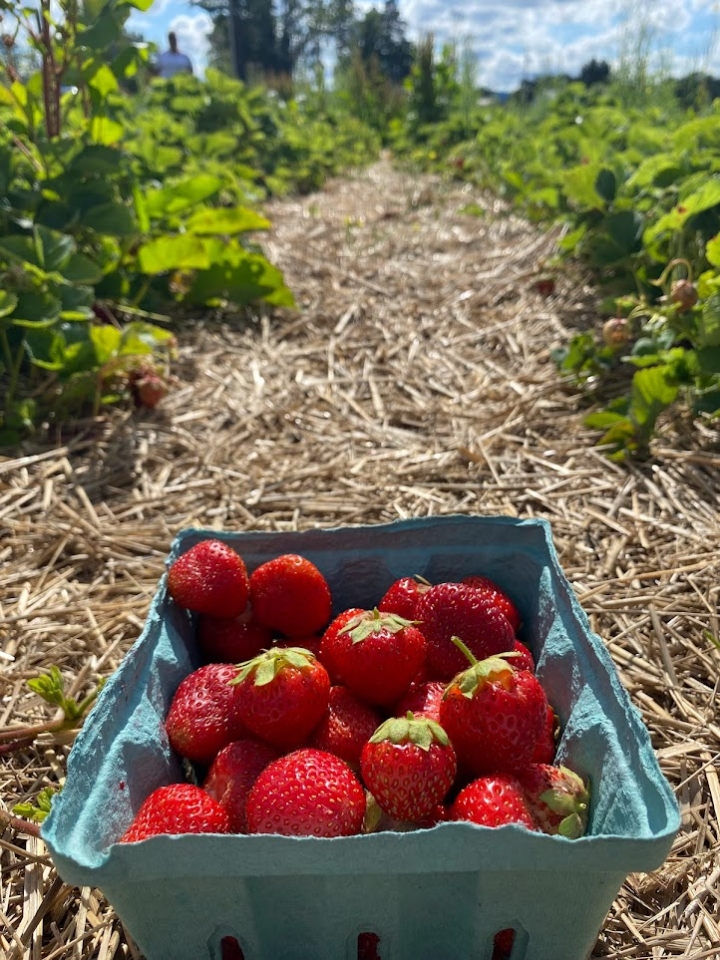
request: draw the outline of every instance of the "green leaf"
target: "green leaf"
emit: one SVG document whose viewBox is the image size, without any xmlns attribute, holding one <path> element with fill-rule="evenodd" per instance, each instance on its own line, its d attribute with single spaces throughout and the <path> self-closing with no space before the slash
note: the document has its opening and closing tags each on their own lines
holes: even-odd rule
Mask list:
<svg viewBox="0 0 720 960">
<path fill-rule="evenodd" d="M 41 265 L 49 272 L 59 272 L 76 248 L 75 240 L 70 236 L 51 230 L 42 226 L 36 226 L 35 233 L 37 249 L 40 253 Z"/>
<path fill-rule="evenodd" d="M 632 384 L 630 412 L 631 419 L 642 428 L 645 434 L 649 436 L 660 413 L 674 402 L 678 393 L 678 386 L 676 382 L 673 367 L 669 365 L 660 365 L 639 370 L 634 374 Z"/>
<path fill-rule="evenodd" d="M 714 266 L 720 267 L 720 235 L 716 235 L 707 242 L 705 250 L 708 262 Z"/>
<path fill-rule="evenodd" d="M 60 791 L 61 788 L 48 786 L 41 789 L 33 799 L 21 802 L 13 806 L 12 811 L 15 816 L 21 817 L 32 822 L 42 823 L 50 813 L 53 799 Z"/>
<path fill-rule="evenodd" d="M 720 346 L 720 294 L 716 293 L 704 301 L 698 323 L 698 332 L 697 345 L 700 347 L 707 347 Z"/>
<path fill-rule="evenodd" d="M 615 199 L 617 188 L 617 183 L 615 175 L 611 169 L 603 168 L 598 172 L 595 182 L 595 190 L 597 194 L 607 202 L 610 203 Z"/>
<path fill-rule="evenodd" d="M 107 48 L 122 36 L 122 21 L 112 9 L 109 3 L 108 7 L 95 22 L 84 30 L 78 32 L 77 42 L 82 47 L 100 52 L 105 52 Z"/>
<path fill-rule="evenodd" d="M 292 293 L 285 285 L 282 273 L 261 255 L 244 252 L 242 258 L 234 258 L 240 262 L 215 264 L 208 269 L 197 273 L 187 298 L 192 302 L 206 304 L 223 300 L 239 305 L 246 305 L 260 298 L 276 306 L 294 306 L 294 299 Z"/>
<path fill-rule="evenodd" d="M 122 204 L 113 202 L 98 205 L 86 211 L 82 217 L 82 224 L 87 228 L 93 230 L 99 234 L 122 237 L 123 236 L 132 236 L 137 234 L 137 226 L 129 208 Z"/>
<path fill-rule="evenodd" d="M 252 210 L 239 206 L 232 208 L 210 208 L 198 211 L 187 221 L 186 228 L 189 232 L 198 235 L 232 235 L 243 232 L 268 229 L 272 226 L 269 220 Z"/>
<path fill-rule="evenodd" d="M 711 375 L 720 374 L 720 345 L 697 350 L 696 357 L 701 371 L 706 374 Z"/>
<path fill-rule="evenodd" d="M 91 144 L 84 147 L 73 159 L 68 166 L 67 171 L 71 177 L 84 177 L 90 175 L 98 177 L 117 173 L 124 155 L 119 149 L 101 144 Z"/>
<path fill-rule="evenodd" d="M 600 429 L 604 430 L 617 423 L 626 419 L 625 415 L 606 410 L 588 414 L 584 419 L 584 424 L 592 429 Z"/>
<path fill-rule="evenodd" d="M 122 339 L 122 334 L 117 328 L 108 324 L 103 325 L 99 324 L 92 326 L 90 330 L 90 338 L 94 346 L 97 362 L 101 366 L 117 355 Z"/>
<path fill-rule="evenodd" d="M 204 270 L 210 266 L 210 259 L 207 248 L 203 240 L 199 237 L 187 234 L 172 236 L 163 236 L 140 247 L 137 254 L 139 270 L 144 274 L 153 275 L 173 270 L 191 270 L 195 269 Z"/>
<path fill-rule="evenodd" d="M 91 139 L 94 143 L 109 146 L 119 142 L 126 133 L 125 127 L 121 124 L 107 117 L 101 116 L 94 116 L 90 122 L 89 130 Z"/>
<path fill-rule="evenodd" d="M 60 299 L 48 293 L 32 291 L 21 291 L 18 296 L 18 301 L 13 319 L 13 323 L 20 326 L 35 327 L 50 326 L 58 320 L 62 305 Z"/>
<path fill-rule="evenodd" d="M 158 218 L 179 213 L 211 198 L 221 189 L 223 183 L 219 178 L 201 173 L 200 175 L 171 183 L 158 190 L 148 190 L 145 196 L 148 215 L 152 218 Z"/>
<path fill-rule="evenodd" d="M 103 271 L 101 267 L 89 258 L 81 254 L 74 253 L 65 264 L 61 271 L 63 276 L 69 283 L 83 285 L 93 285 L 101 280 L 103 276 Z"/>
<path fill-rule="evenodd" d="M 97 70 L 88 80 L 88 85 L 102 97 L 106 97 L 110 93 L 118 90 L 119 88 L 117 80 L 111 69 L 107 66 L 103 64 Z"/>
</svg>

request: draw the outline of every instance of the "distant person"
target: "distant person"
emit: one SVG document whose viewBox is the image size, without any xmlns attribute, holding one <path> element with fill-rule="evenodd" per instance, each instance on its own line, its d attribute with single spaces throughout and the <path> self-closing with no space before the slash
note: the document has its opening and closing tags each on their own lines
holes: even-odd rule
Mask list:
<svg viewBox="0 0 720 960">
<path fill-rule="evenodd" d="M 180 73 L 193 73 L 193 69 L 191 61 L 186 55 L 179 51 L 177 43 L 177 38 L 175 32 L 169 32 L 168 37 L 169 49 L 161 53 L 157 58 L 155 66 L 155 71 L 158 76 L 163 79 L 169 79 Z"/>
</svg>

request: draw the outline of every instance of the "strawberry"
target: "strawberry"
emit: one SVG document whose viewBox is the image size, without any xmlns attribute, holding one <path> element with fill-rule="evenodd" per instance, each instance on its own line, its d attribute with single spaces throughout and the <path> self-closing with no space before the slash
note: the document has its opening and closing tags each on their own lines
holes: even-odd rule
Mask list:
<svg viewBox="0 0 720 960">
<path fill-rule="evenodd" d="M 246 731 L 236 711 L 238 698 L 236 689 L 230 684 L 238 672 L 233 664 L 208 664 L 194 671 L 182 680 L 171 701 L 165 723 L 165 727 L 171 746 L 182 756 L 196 763 L 209 764 L 226 745 L 246 735 Z"/>
<path fill-rule="evenodd" d="M 320 649 L 320 659 L 327 664 L 330 674 L 356 694 L 360 699 L 370 704 L 389 707 L 406 693 L 424 661 L 426 645 L 424 636 L 411 622 L 394 614 L 382 614 L 376 609 L 372 611 L 361 611 L 348 618 L 343 614 L 333 622 L 324 634 Z"/>
<path fill-rule="evenodd" d="M 534 288 L 542 297 L 550 297 L 555 291 L 555 281 L 553 277 L 541 277 L 535 281 Z"/>
<path fill-rule="evenodd" d="M 673 282 L 670 294 L 670 298 L 674 303 L 678 304 L 680 312 L 684 312 L 690 310 L 698 301 L 698 292 L 696 286 L 688 279 L 683 279 Z"/>
<path fill-rule="evenodd" d="M 557 746 L 557 742 L 559 735 L 559 720 L 552 706 L 549 703 L 546 710 L 546 717 L 544 725 L 531 759 L 531 763 L 545 763 L 552 764 L 555 757 Z"/>
<path fill-rule="evenodd" d="M 441 583 L 432 587 L 420 598 L 417 617 L 427 642 L 427 665 L 433 679 L 448 681 L 467 665 L 464 656 L 453 644 L 452 636 L 459 637 L 478 659 L 511 650 L 515 642 L 514 630 L 507 618 L 480 589 L 461 583 Z"/>
<path fill-rule="evenodd" d="M 378 950 L 380 943 L 380 938 L 376 933 L 370 932 L 362 932 L 358 934 L 357 943 L 357 960 L 383 960 Z"/>
<path fill-rule="evenodd" d="M 438 681 L 418 682 L 414 681 L 406 694 L 394 708 L 393 712 L 395 716 L 406 716 L 409 711 L 416 716 L 425 716 L 439 723 L 440 706 L 445 690 L 445 685 Z"/>
<path fill-rule="evenodd" d="M 246 808 L 249 834 L 270 833 L 292 836 L 335 837 L 361 833 L 365 811 L 365 794 L 357 778 L 344 761 L 330 753 L 312 748 L 302 748 L 286 755 L 268 765 L 259 776 L 249 794 Z"/>
<path fill-rule="evenodd" d="M 257 740 L 243 739 L 229 744 L 219 752 L 212 764 L 202 788 L 227 811 L 229 822 L 229 831 L 233 833 L 247 833 L 246 805 L 247 797 L 258 776 L 268 764 L 279 757 L 278 751 L 269 745 Z"/>
<path fill-rule="evenodd" d="M 545 833 L 554 835 L 559 834 L 569 839 L 579 838 L 586 832 L 589 802 L 588 788 L 582 778 L 567 767 L 548 764 L 531 764 L 517 775 L 525 794 L 530 810 L 539 828 Z"/>
<path fill-rule="evenodd" d="M 447 686 L 440 708 L 440 722 L 454 745 L 461 767 L 474 777 L 501 771 L 515 773 L 529 763 L 545 722 L 547 701 L 543 688 L 537 678 L 527 670 L 518 671 L 505 659 L 498 655 L 475 663 L 459 675 Z"/>
<path fill-rule="evenodd" d="M 513 947 L 515 935 L 515 930 L 512 928 L 504 928 L 495 934 L 493 942 L 493 949 L 492 960 L 509 960 Z"/>
<path fill-rule="evenodd" d="M 309 745 L 334 754 L 347 762 L 351 767 L 359 769 L 360 758 L 363 747 L 382 722 L 382 717 L 372 708 L 358 699 L 352 692 L 345 687 L 337 685 L 331 687 L 329 695 L 328 712 L 312 733 Z"/>
<path fill-rule="evenodd" d="M 504 773 L 497 773 L 475 779 L 458 793 L 450 809 L 450 819 L 468 821 L 487 827 L 497 827 L 512 823 L 520 824 L 533 831 L 537 830 L 520 782 L 514 776 Z"/>
<path fill-rule="evenodd" d="M 411 621 L 416 619 L 417 607 L 420 597 L 429 589 L 430 584 L 425 581 L 419 580 L 414 577 L 404 577 L 395 581 L 388 589 L 378 605 L 379 611 L 385 613 L 394 613 Z"/>
<path fill-rule="evenodd" d="M 214 833 L 229 833 L 229 820 L 225 809 L 214 799 L 199 787 L 188 783 L 177 783 L 159 787 L 150 794 L 141 805 L 129 827 L 118 842 L 125 843 L 136 842 L 158 834 Z"/>
<path fill-rule="evenodd" d="M 315 565 L 305 558 L 294 554 L 285 554 L 266 562 L 255 569 L 250 577 L 250 598 L 256 618 L 260 623 L 291 638 L 312 634 L 325 629 L 331 614 L 331 594 L 329 586 L 325 578 Z"/>
<path fill-rule="evenodd" d="M 511 652 L 517 655 L 511 658 L 512 666 L 517 670 L 524 669 L 534 673 L 536 667 L 534 658 L 529 648 L 520 641 L 516 640 Z"/>
<path fill-rule="evenodd" d="M 384 722 L 375 732 L 363 749 L 361 757 L 361 773 L 363 781 L 383 811 L 393 818 L 403 821 L 417 822 L 429 817 L 445 797 L 453 783 L 458 768 L 454 749 L 442 727 L 434 721 L 427 718 L 414 718 L 410 712 L 405 718 L 392 718 Z"/>
<path fill-rule="evenodd" d="M 249 582 L 244 561 L 231 547 L 219 540 L 209 539 L 197 543 L 172 563 L 167 573 L 167 585 L 170 595 L 176 603 L 194 612 L 220 617 L 236 617 L 243 613 L 247 605 L 249 593 Z"/>
<path fill-rule="evenodd" d="M 507 593 L 502 590 L 494 581 L 487 577 L 478 575 L 465 576 L 461 582 L 482 591 L 486 597 L 506 615 L 516 633 L 519 629 L 521 624 L 521 618 L 517 608 Z"/>
<path fill-rule="evenodd" d="M 327 712 L 329 699 L 330 679 L 325 668 L 309 651 L 293 647 L 271 649 L 240 665 L 232 682 L 236 693 L 237 715 L 248 730 L 261 739 L 282 750 L 294 749 L 305 743 L 316 726 Z"/>
<path fill-rule="evenodd" d="M 269 647 L 272 641 L 272 633 L 269 628 L 262 625 L 253 617 L 250 604 L 242 614 L 233 618 L 223 618 L 204 615 L 200 617 L 197 630 L 198 642 L 201 654 L 206 662 L 240 663 L 252 658 L 265 648 Z"/>
</svg>

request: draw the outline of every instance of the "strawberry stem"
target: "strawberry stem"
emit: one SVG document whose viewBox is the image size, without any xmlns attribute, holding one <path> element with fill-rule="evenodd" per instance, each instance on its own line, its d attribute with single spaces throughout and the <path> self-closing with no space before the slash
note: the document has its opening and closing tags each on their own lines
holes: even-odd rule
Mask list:
<svg viewBox="0 0 720 960">
<path fill-rule="evenodd" d="M 452 643 L 465 655 L 469 662 L 473 666 L 478 663 L 477 659 L 459 637 L 453 635 L 451 638 Z"/>
</svg>

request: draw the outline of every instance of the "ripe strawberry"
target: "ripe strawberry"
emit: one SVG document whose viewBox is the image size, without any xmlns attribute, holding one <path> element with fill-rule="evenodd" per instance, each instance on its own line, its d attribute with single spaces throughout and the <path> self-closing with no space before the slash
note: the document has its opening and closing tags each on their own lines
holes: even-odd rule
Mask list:
<svg viewBox="0 0 720 960">
<path fill-rule="evenodd" d="M 494 603 L 507 617 L 516 633 L 520 629 L 521 619 L 519 611 L 507 593 L 500 588 L 494 581 L 487 577 L 479 575 L 465 576 L 461 582 L 482 591 L 486 597 Z"/>
<path fill-rule="evenodd" d="M 218 540 L 210 539 L 197 543 L 172 563 L 167 573 L 167 586 L 172 599 L 181 606 L 195 612 L 218 617 L 234 617 L 242 614 L 247 605 L 249 593 L 249 582 L 244 561 L 230 546 Z"/>
<path fill-rule="evenodd" d="M 205 662 L 241 663 L 255 656 L 263 649 L 269 647 L 272 641 L 272 633 L 270 629 L 260 624 L 253 616 L 251 608 L 249 604 L 242 614 L 233 618 L 223 618 L 204 615 L 200 617 L 197 630 L 198 644 Z"/>
<path fill-rule="evenodd" d="M 542 277 L 536 280 L 534 285 L 537 292 L 544 297 L 549 297 L 555 292 L 555 280 L 551 277 Z"/>
<path fill-rule="evenodd" d="M 282 750 L 294 749 L 305 743 L 316 726 L 327 712 L 329 699 L 330 679 L 324 666 L 310 652 L 294 647 L 268 649 L 240 666 L 232 683 L 236 694 L 237 715 L 248 730 L 261 739 Z"/>
<path fill-rule="evenodd" d="M 357 960 L 383 960 L 379 952 L 380 938 L 376 933 L 370 932 L 362 932 L 358 934 L 357 943 Z"/>
<path fill-rule="evenodd" d="M 329 695 L 328 711 L 313 732 L 309 742 L 310 746 L 332 753 L 344 760 L 353 768 L 359 768 L 360 758 L 363 747 L 382 722 L 382 717 L 373 709 L 361 701 L 346 687 L 336 685 L 331 687 Z"/>
<path fill-rule="evenodd" d="M 247 833 L 246 803 L 249 792 L 261 772 L 271 762 L 279 757 L 278 751 L 269 745 L 257 740 L 245 739 L 231 743 L 220 751 L 213 762 L 202 786 L 205 791 L 219 803 L 227 812 L 229 820 L 229 831 L 233 833 Z"/>
<path fill-rule="evenodd" d="M 405 718 L 390 718 L 378 728 L 363 749 L 361 757 L 361 773 L 363 781 L 383 811 L 395 819 L 411 822 L 417 822 L 429 817 L 445 797 L 453 783 L 457 770 L 457 763 L 454 749 L 442 727 L 428 718 L 414 718 L 410 712 Z"/>
<path fill-rule="evenodd" d="M 303 747 L 271 763 L 262 771 L 251 790 L 247 802 L 248 833 L 270 833 L 295 836 L 336 837 L 361 833 L 365 809 L 365 794 L 358 780 L 345 762 L 326 751 Z"/>
<path fill-rule="evenodd" d="M 369 704 L 389 707 L 406 693 L 424 661 L 426 645 L 424 635 L 407 620 L 394 614 L 382 614 L 376 609 L 372 611 L 361 611 L 349 618 L 342 614 L 330 626 L 324 634 L 320 649 L 320 659 L 327 664 L 331 676 L 354 692 L 358 697 Z"/>
<path fill-rule="evenodd" d="M 229 829 L 228 815 L 223 807 L 198 786 L 186 783 L 177 783 L 159 787 L 150 794 L 141 805 L 129 827 L 118 842 L 125 843 L 136 842 L 158 834 L 212 833 L 227 833 Z"/>
<path fill-rule="evenodd" d="M 518 655 L 513 657 L 509 661 L 516 670 L 524 669 L 534 673 L 536 665 L 532 654 L 528 647 L 524 645 L 521 641 L 516 640 L 511 652 Z"/>
<path fill-rule="evenodd" d="M 540 736 L 538 740 L 531 758 L 531 763 L 543 763 L 552 764 L 555 757 L 557 746 L 557 742 L 559 735 L 559 720 L 552 706 L 548 704 L 546 712 L 546 719 Z"/>
<path fill-rule="evenodd" d="M 165 727 L 171 746 L 182 756 L 200 764 L 209 764 L 226 745 L 245 736 L 246 731 L 236 709 L 238 699 L 237 690 L 230 684 L 238 672 L 233 664 L 208 664 L 194 671 L 182 680 L 172 699 L 165 723 Z"/>
<path fill-rule="evenodd" d="M 514 928 L 506 928 L 499 931 L 494 935 L 492 960 L 509 960 L 514 942 L 515 932 Z"/>
<path fill-rule="evenodd" d="M 537 830 L 520 782 L 513 776 L 502 772 L 477 778 L 459 792 L 450 809 L 450 820 L 465 820 L 489 827 L 497 827 L 512 823 L 520 824 L 533 831 Z"/>
<path fill-rule="evenodd" d="M 379 611 L 385 613 L 393 613 L 399 616 L 412 621 L 416 619 L 417 608 L 420 597 L 429 589 L 430 584 L 412 577 L 404 577 L 395 581 L 388 589 L 378 605 Z"/>
<path fill-rule="evenodd" d="M 545 722 L 547 705 L 546 695 L 538 679 L 527 670 L 516 671 L 508 661 L 499 656 L 477 662 L 460 674 L 447 686 L 440 708 L 440 722 L 453 743 L 461 768 L 475 777 L 501 771 L 513 773 L 520 770 L 529 763 Z"/>
<path fill-rule="evenodd" d="M 255 616 L 260 623 L 291 638 L 312 634 L 325 629 L 331 614 L 331 594 L 329 586 L 325 578 L 315 565 L 305 558 L 294 554 L 286 554 L 273 559 L 257 567 L 250 576 L 250 596 Z"/>
<path fill-rule="evenodd" d="M 569 839 L 579 838 L 585 833 L 587 825 L 589 801 L 588 789 L 582 778 L 567 767 L 547 764 L 531 764 L 517 775 L 525 794 L 530 810 L 539 828 L 545 833 L 554 835 L 559 834 Z"/>
<path fill-rule="evenodd" d="M 478 660 L 513 649 L 515 641 L 515 633 L 505 614 L 477 588 L 461 583 L 442 583 L 431 587 L 421 598 L 418 605 L 418 619 L 427 643 L 427 665 L 433 679 L 448 681 L 467 665 L 464 655 L 453 645 L 452 636 L 459 637 Z"/>
<path fill-rule="evenodd" d="M 394 708 L 393 712 L 396 717 L 406 716 L 409 711 L 416 716 L 425 716 L 439 723 L 440 706 L 445 690 L 445 685 L 438 681 L 418 682 L 414 681 L 407 693 Z"/>
</svg>

